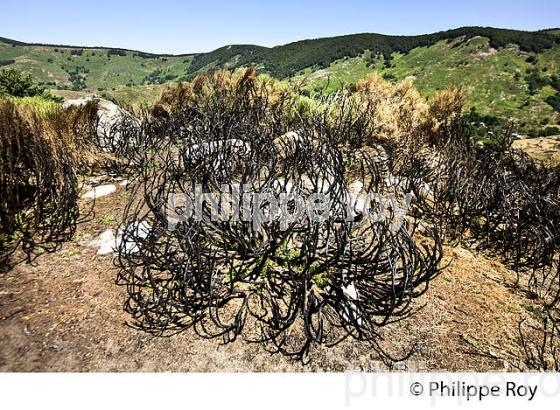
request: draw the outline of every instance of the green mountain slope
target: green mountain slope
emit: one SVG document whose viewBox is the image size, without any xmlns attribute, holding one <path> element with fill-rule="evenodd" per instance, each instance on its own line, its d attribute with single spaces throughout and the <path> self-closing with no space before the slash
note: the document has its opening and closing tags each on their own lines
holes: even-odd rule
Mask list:
<svg viewBox="0 0 560 410">
<path fill-rule="evenodd" d="M 329 93 L 355 82 L 372 72 L 377 72 L 389 79 L 399 80 L 411 76 L 422 94 L 429 95 L 449 85 L 457 85 L 465 88 L 468 104 L 482 114 L 516 119 L 521 131 L 537 130 L 557 124 L 560 120 L 560 31 L 556 29 L 532 32 L 476 27 L 467 27 L 447 31 L 417 36 L 389 36 L 378 34 L 360 34 L 301 41 L 271 48 L 252 45 L 236 45 L 226 46 L 208 53 L 176 56 L 150 54 L 132 50 L 28 44 L 0 37 L 0 65 L 28 72 L 40 82 L 66 95 L 72 92 L 93 92 L 131 101 L 138 95 L 140 99 L 154 98 L 162 88 L 161 84 L 193 78 L 197 74 L 220 68 L 234 68 L 254 64 L 261 70 L 285 81 L 305 80 L 307 93 Z"/>
<path fill-rule="evenodd" d="M 419 47 L 412 50 L 407 54 L 393 53 L 389 68 L 382 60 L 367 52 L 358 57 L 340 59 L 331 64 L 327 68 L 318 70 L 307 69 L 294 78 L 300 80 L 305 79 L 306 88 L 310 94 L 321 92 L 328 93 L 355 82 L 372 72 L 376 72 L 389 79 L 399 80 L 412 76 L 415 86 L 425 95 L 431 96 L 436 90 L 442 89 L 451 84 L 460 86 L 464 89 L 467 99 L 467 108 L 474 107 L 479 113 L 505 118 L 513 117 L 522 131 L 541 129 L 548 125 L 556 125 L 560 119 L 559 109 L 546 101 L 558 94 L 558 78 L 560 78 L 560 45 L 555 45 L 538 53 L 522 51 L 519 46 L 512 44 L 499 48 L 492 47 L 488 38 L 482 37 L 475 37 L 468 40 L 460 38 L 450 42 L 442 41 L 428 47 Z"/>
<path fill-rule="evenodd" d="M 30 74 L 43 84 L 55 89 L 102 91 L 125 86 L 131 87 L 146 84 L 162 84 L 187 75 L 193 55 L 174 56 L 149 54 L 130 50 L 37 45 L 29 45 L 0 38 L 0 65 L 6 67 L 17 68 Z"/>
<path fill-rule="evenodd" d="M 388 61 L 393 53 L 397 52 L 405 54 L 418 47 L 429 46 L 443 40 L 450 40 L 460 37 L 467 39 L 479 36 L 488 38 L 492 47 L 497 48 L 505 47 L 509 44 L 516 44 L 524 51 L 540 52 L 559 43 L 560 39 L 551 32 L 526 32 L 513 30 L 477 27 L 465 27 L 431 34 L 412 36 L 392 36 L 367 33 L 300 41 L 272 48 L 245 46 L 224 47 L 209 53 L 195 56 L 191 69 L 191 73 L 205 68 L 203 64 L 199 64 L 199 59 L 206 63 L 210 61 L 219 66 L 232 63 L 232 55 L 236 57 L 235 65 L 245 65 L 250 63 L 259 64 L 269 73 L 280 78 L 288 77 L 305 68 L 315 66 L 324 68 L 333 62 L 344 57 L 356 57 L 368 50 Z"/>
</svg>

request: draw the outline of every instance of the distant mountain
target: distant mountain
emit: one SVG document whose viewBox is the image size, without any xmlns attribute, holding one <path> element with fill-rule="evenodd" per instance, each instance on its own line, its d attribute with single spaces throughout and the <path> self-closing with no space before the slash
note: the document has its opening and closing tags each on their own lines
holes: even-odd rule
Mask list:
<svg viewBox="0 0 560 410">
<path fill-rule="evenodd" d="M 483 27 L 465 27 L 456 29 L 418 36 L 391 36 L 379 34 L 357 34 L 300 41 L 272 48 L 253 45 L 229 45 L 207 53 L 179 55 L 157 54 L 125 49 L 36 44 L 29 44 L 0 37 L 0 66 L 17 68 L 30 73 L 41 82 L 54 89 L 69 91 L 103 93 L 133 101 L 136 95 L 149 99 L 155 98 L 165 83 L 191 79 L 197 74 L 220 68 L 234 68 L 253 64 L 261 71 L 286 81 L 295 78 L 306 80 L 306 93 L 331 92 L 347 84 L 353 83 L 371 72 L 377 72 L 389 79 L 399 80 L 412 75 L 416 86 L 427 96 L 450 84 L 462 86 L 467 94 L 469 108 L 474 107 L 482 114 L 516 118 L 522 130 L 540 130 L 560 122 L 560 92 L 558 88 L 560 72 L 560 28 L 531 32 Z"/>
<path fill-rule="evenodd" d="M 442 40 L 452 40 L 460 37 L 466 40 L 479 36 L 485 37 L 490 40 L 490 47 L 501 48 L 509 44 L 515 44 L 519 46 L 520 50 L 528 52 L 540 52 L 560 43 L 560 38 L 549 32 L 533 32 L 477 27 L 465 27 L 431 34 L 412 36 L 391 36 L 379 34 L 357 34 L 300 41 L 272 48 L 252 46 L 231 46 L 223 47 L 212 52 L 195 56 L 190 71 L 195 72 L 205 69 L 209 64 L 220 66 L 227 64 L 238 66 L 250 64 L 262 64 L 264 70 L 280 78 L 290 76 L 308 67 L 316 66 L 324 68 L 333 62 L 341 58 L 358 56 L 368 50 L 374 54 L 382 56 L 386 61 L 390 61 L 392 54 L 396 52 L 405 54 L 418 47 L 425 47 L 433 45 Z"/>
</svg>

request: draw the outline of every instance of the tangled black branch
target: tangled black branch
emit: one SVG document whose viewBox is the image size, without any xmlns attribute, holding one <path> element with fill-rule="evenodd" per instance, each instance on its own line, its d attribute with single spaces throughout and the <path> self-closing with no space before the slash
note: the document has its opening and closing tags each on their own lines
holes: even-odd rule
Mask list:
<svg viewBox="0 0 560 410">
<path fill-rule="evenodd" d="M 193 327 L 203 337 L 222 337 L 226 343 L 240 337 L 250 342 L 264 343 L 273 350 L 301 359 L 316 345 L 335 345 L 349 336 L 361 341 L 368 341 L 386 360 L 392 357 L 379 346 L 381 326 L 405 318 L 412 310 L 411 301 L 426 291 L 429 281 L 438 273 L 442 254 L 441 240 L 435 228 L 419 243 L 409 233 L 410 219 L 399 214 L 397 207 L 388 206 L 378 218 L 366 218 L 351 202 L 371 192 L 403 199 L 401 189 L 388 177 L 380 149 L 355 149 L 349 161 L 337 146 L 351 126 L 348 119 L 329 124 L 329 134 L 324 132 L 326 116 L 301 116 L 289 100 L 273 100 L 266 90 L 241 81 L 235 92 L 224 98 L 208 99 L 205 106 L 190 106 L 144 121 L 140 135 L 144 136 L 144 155 L 125 216 L 116 264 L 120 269 L 118 281 L 129 289 L 125 308 L 133 318 L 132 326 L 160 335 L 171 334 Z M 326 195 L 332 205 L 328 217 L 321 223 L 299 218 L 282 227 L 281 220 L 272 220 L 255 229 L 253 222 L 229 216 L 221 220 L 212 219 L 210 206 L 204 208 L 204 218 L 180 217 L 174 229 L 169 229 L 170 197 L 180 192 L 194 201 L 197 185 L 204 192 L 231 192 L 241 185 L 245 191 L 275 195 L 296 193 L 303 197 L 318 193 Z M 248 205 L 238 196 L 230 205 L 242 211 Z M 264 213 L 270 210 L 271 202 L 251 203 Z M 352 193 L 357 180 L 361 188 Z M 370 199 L 372 209 L 379 204 Z M 286 132 L 297 128 L 297 133 Z"/>
<path fill-rule="evenodd" d="M 7 101 L 0 103 L 0 189 L 2 193 L 0 211 L 0 270 L 7 270 L 22 258 L 12 256 L 17 249 L 23 250 L 23 258 L 29 262 L 42 253 L 54 251 L 74 233 L 76 224 L 80 216 L 77 204 L 79 193 L 77 175 L 79 161 L 74 141 L 69 139 L 70 135 L 80 134 L 85 137 L 89 128 L 83 118 L 84 113 L 76 111 L 66 113 L 56 112 L 46 119 L 30 112 L 26 114 L 17 109 L 15 105 Z"/>
<path fill-rule="evenodd" d="M 461 123 L 448 132 L 453 135 L 441 144 L 433 143 L 420 149 L 406 149 L 401 146 L 392 172 L 415 176 L 409 179 L 411 188 L 416 194 L 428 185 L 430 195 L 420 195 L 413 211 L 418 219 L 430 222 L 438 227 L 447 241 L 460 242 L 493 256 L 497 256 L 517 274 L 516 286 L 527 291 L 533 299 L 541 301 L 535 312 L 539 325 L 535 327 L 523 322 L 519 324 L 520 342 L 525 352 L 524 365 L 531 369 L 558 369 L 560 342 L 558 331 L 560 324 L 558 316 L 560 284 L 560 170 L 547 168 L 530 158 L 524 153 L 511 149 L 509 145 L 502 147 L 475 147 Z"/>
</svg>

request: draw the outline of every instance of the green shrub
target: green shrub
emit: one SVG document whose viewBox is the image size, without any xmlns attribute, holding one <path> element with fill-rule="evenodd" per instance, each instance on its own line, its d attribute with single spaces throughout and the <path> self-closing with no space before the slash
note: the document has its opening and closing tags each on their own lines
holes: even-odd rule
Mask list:
<svg viewBox="0 0 560 410">
<path fill-rule="evenodd" d="M 61 102 L 60 98 L 50 94 L 47 89 L 35 83 L 32 79 L 30 75 L 24 75 L 21 71 L 14 69 L 5 69 L 0 71 L 0 95 L 16 97 L 31 97 L 40 96 L 46 99 Z"/>
<path fill-rule="evenodd" d="M 539 88 L 549 85 L 549 79 L 546 77 L 540 76 L 537 69 L 528 70 L 528 74 L 526 78 L 528 82 L 529 94 L 534 95 Z"/>
<path fill-rule="evenodd" d="M 547 97 L 545 101 L 557 112 L 560 113 L 560 92 L 556 92 L 554 95 Z"/>
</svg>

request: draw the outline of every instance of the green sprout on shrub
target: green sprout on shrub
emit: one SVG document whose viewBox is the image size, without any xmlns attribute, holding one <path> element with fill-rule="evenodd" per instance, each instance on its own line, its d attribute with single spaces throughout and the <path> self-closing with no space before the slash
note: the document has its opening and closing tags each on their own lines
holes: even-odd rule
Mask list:
<svg viewBox="0 0 560 410">
<path fill-rule="evenodd" d="M 104 225 L 108 225 L 115 221 L 115 215 L 113 214 L 105 214 L 102 218 L 102 220 L 101 220 Z"/>
<path fill-rule="evenodd" d="M 322 287 L 325 285 L 325 279 L 322 274 L 317 274 L 312 277 L 313 282 L 317 285 L 317 286 Z"/>
</svg>

